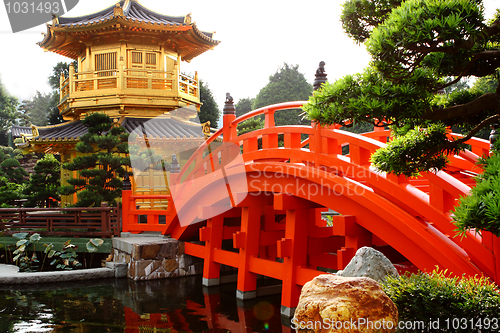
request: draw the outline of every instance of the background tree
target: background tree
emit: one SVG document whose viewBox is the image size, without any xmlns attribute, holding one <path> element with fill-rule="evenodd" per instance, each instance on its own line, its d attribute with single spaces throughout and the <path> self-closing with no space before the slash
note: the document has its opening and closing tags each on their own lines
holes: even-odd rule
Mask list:
<svg viewBox="0 0 500 333">
<path fill-rule="evenodd" d="M 34 172 L 31 174 L 29 183 L 23 192 L 26 194 L 27 200 L 24 206 L 31 207 L 49 207 L 52 201 L 51 198 L 59 201 L 60 197 L 57 191 L 60 184 L 60 162 L 51 154 L 45 154 L 43 158 L 38 160 L 34 168 Z"/>
<path fill-rule="evenodd" d="M 5 89 L 0 80 L 0 145 L 6 146 L 8 143 L 8 133 L 12 125 L 15 124 L 17 113 L 17 108 L 18 102 L 16 98 L 9 95 Z"/>
<path fill-rule="evenodd" d="M 23 189 L 25 185 L 28 174 L 26 172 L 20 165 L 19 161 L 15 158 L 16 156 L 13 148 L 0 146 L 0 208 L 6 208 L 13 204 L 15 200 L 23 199 Z"/>
<path fill-rule="evenodd" d="M 494 74 L 478 78 L 473 84 L 473 88 L 478 90 L 484 93 L 495 93 L 498 87 L 498 83 L 500 78 L 498 71 Z"/>
<path fill-rule="evenodd" d="M 235 105 L 236 118 L 252 110 L 252 106 L 254 102 L 254 98 L 242 98 L 244 99 L 240 99 Z"/>
<path fill-rule="evenodd" d="M 255 117 L 248 119 L 238 124 L 237 129 L 238 135 L 242 135 L 251 131 L 264 128 L 264 121 L 258 117 Z"/>
<path fill-rule="evenodd" d="M 63 195 L 77 194 L 77 201 L 74 206 L 83 207 L 99 207 L 104 200 L 111 206 L 116 204 L 116 199 L 121 196 L 123 177 L 128 174 L 126 167 L 131 165 L 129 156 L 124 158 L 123 154 L 128 154 L 128 134 L 125 129 L 114 124 L 107 114 L 93 113 L 85 117 L 82 122 L 88 129 L 88 133 L 82 136 L 75 149 L 85 155 L 75 158 L 71 163 L 64 163 L 62 167 L 67 170 L 78 171 L 79 177 L 67 180 L 70 185 L 61 187 L 59 193 Z"/>
<path fill-rule="evenodd" d="M 277 70 L 277 72 L 269 77 L 269 83 L 263 88 L 260 91 L 253 102 L 253 110 L 265 106 L 282 102 L 306 100 L 310 97 L 312 90 L 312 85 L 308 83 L 303 74 L 298 71 L 298 65 L 291 66 L 285 63 Z M 301 116 L 303 111 L 298 109 L 275 112 L 275 122 L 277 126 L 284 125 L 289 125 L 306 124 L 310 122 Z"/>
<path fill-rule="evenodd" d="M 200 100 L 203 104 L 200 109 L 199 116 L 200 123 L 205 123 L 206 121 L 210 121 L 210 125 L 213 129 L 218 127 L 218 121 L 220 117 L 221 113 L 215 100 L 212 91 L 209 89 L 208 84 L 201 80 L 200 81 Z"/>
<path fill-rule="evenodd" d="M 48 78 L 48 82 L 52 89 L 58 91 L 59 93 L 60 85 L 60 78 L 61 74 L 64 74 L 64 78 L 68 78 L 69 74 L 69 67 L 70 63 L 62 62 L 58 62 L 53 68 L 52 73 Z M 75 71 L 78 71 L 78 65 L 77 61 L 73 61 L 72 63 L 75 69 Z"/>
<path fill-rule="evenodd" d="M 342 23 L 346 33 L 360 43 L 364 42 L 372 58 L 371 64 L 364 72 L 347 76 L 335 82 L 328 83 L 311 98 L 309 104 L 305 106 L 309 118 L 323 124 L 338 123 L 344 125 L 367 122 L 377 126 L 390 125 L 396 137 L 387 147 L 379 150 L 372 157 L 373 164 L 380 170 L 407 175 L 415 175 L 422 171 L 442 169 L 447 165 L 447 153 L 455 153 L 464 148 L 463 142 L 499 119 L 500 94 L 496 93 L 480 93 L 471 89 L 449 94 L 445 101 L 436 98 L 439 92 L 464 78 L 488 76 L 495 73 L 500 63 L 500 20 L 484 21 L 482 0 L 409 0 L 405 1 L 385 0 L 362 1 L 348 0 L 343 5 Z M 461 127 L 466 135 L 463 139 L 449 141 L 446 137 L 446 128 L 453 125 Z M 453 81 L 446 82 L 448 77 L 455 77 Z"/>
<path fill-rule="evenodd" d="M 48 78 L 48 82 L 53 90 L 48 108 L 48 124 L 52 125 L 61 123 L 64 121 L 57 107 L 60 101 L 60 77 L 62 73 L 66 79 L 69 75 L 69 67 L 70 63 L 63 62 L 59 62 L 53 67 L 52 74 Z M 74 65 L 75 71 L 78 71 L 78 64 L 75 60 L 71 63 Z"/>
<path fill-rule="evenodd" d="M 59 95 L 55 90 L 51 93 L 42 93 L 37 91 L 29 100 L 24 103 L 23 108 L 28 117 L 30 123 L 39 126 L 45 126 L 49 124 L 49 117 L 53 111 L 54 106 L 56 109 L 59 102 Z"/>
</svg>

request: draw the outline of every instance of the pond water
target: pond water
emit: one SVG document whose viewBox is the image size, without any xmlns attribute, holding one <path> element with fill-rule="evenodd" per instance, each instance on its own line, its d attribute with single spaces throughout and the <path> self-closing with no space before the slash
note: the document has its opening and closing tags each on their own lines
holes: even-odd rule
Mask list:
<svg viewBox="0 0 500 333">
<path fill-rule="evenodd" d="M 280 313 L 280 295 L 269 296 L 243 302 L 236 299 L 236 284 L 230 284 L 207 288 L 202 286 L 201 277 L 187 277 L 165 280 L 134 282 L 126 278 L 95 281 L 49 284 L 30 286 L 0 286 L 0 333 L 55 332 L 77 332 L 81 333 L 118 332 L 134 333 L 147 332 L 293 332 L 290 328 L 282 325 Z"/>
</svg>

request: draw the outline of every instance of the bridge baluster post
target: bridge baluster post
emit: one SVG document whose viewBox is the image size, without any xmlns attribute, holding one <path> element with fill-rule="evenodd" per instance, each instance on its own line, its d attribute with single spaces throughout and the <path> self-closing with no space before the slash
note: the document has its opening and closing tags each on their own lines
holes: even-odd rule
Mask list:
<svg viewBox="0 0 500 333">
<path fill-rule="evenodd" d="M 312 123 L 312 125 L 315 129 L 314 138 L 314 147 L 315 159 L 315 163 L 316 167 L 320 167 L 319 162 L 319 157 L 322 152 L 322 138 L 321 131 L 322 129 L 320 124 L 316 123 Z"/>
<path fill-rule="evenodd" d="M 349 153 L 351 160 L 351 162 L 361 166 L 369 166 L 370 164 L 370 160 L 371 152 L 367 149 L 353 144 L 349 144 Z"/>
<path fill-rule="evenodd" d="M 430 181 L 429 184 L 429 200 L 430 204 L 440 211 L 444 213 L 449 212 L 455 205 L 455 197 L 451 194 L 438 185 Z"/>
<path fill-rule="evenodd" d="M 220 284 L 220 264 L 213 261 L 214 249 L 221 249 L 222 245 L 223 231 L 223 222 L 224 218 L 221 214 L 207 220 L 207 226 L 200 229 L 200 240 L 205 242 L 205 253 L 202 284 L 205 286 L 212 286 Z"/>
<path fill-rule="evenodd" d="M 223 142 L 230 142 L 232 138 L 237 136 L 236 126 L 233 129 L 232 123 L 236 118 L 235 108 L 234 106 L 233 99 L 228 92 L 226 95 L 226 100 L 223 109 Z"/>
</svg>

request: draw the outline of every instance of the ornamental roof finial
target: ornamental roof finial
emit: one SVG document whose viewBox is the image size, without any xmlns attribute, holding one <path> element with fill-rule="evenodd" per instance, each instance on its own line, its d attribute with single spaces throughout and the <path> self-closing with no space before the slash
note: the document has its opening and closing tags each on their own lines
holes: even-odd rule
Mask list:
<svg viewBox="0 0 500 333">
<path fill-rule="evenodd" d="M 113 15 L 115 16 L 113 17 L 123 17 L 124 15 L 123 8 L 121 8 L 120 3 L 117 3 L 114 9 Z"/>
</svg>

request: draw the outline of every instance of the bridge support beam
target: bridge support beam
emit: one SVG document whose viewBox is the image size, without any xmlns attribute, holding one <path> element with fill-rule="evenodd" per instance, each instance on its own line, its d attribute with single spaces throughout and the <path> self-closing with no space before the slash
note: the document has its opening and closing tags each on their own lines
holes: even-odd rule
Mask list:
<svg viewBox="0 0 500 333">
<path fill-rule="evenodd" d="M 283 258 L 283 272 L 282 289 L 281 312 L 283 316 L 289 317 L 293 316 L 296 307 L 299 299 L 302 286 L 298 284 L 298 272 L 299 268 L 307 266 L 308 232 L 308 222 L 314 212 L 311 212 L 312 205 L 309 201 L 296 197 L 284 194 L 275 195 L 274 208 L 277 210 L 286 210 L 286 217 L 285 238 L 278 241 L 278 257 Z"/>
<path fill-rule="evenodd" d="M 212 286 L 220 284 L 220 264 L 215 262 L 213 259 L 215 249 L 219 249 L 222 247 L 223 229 L 223 222 L 224 220 L 223 215 L 219 215 L 207 220 L 207 226 L 200 229 L 200 235 L 199 237 L 201 241 L 205 241 L 205 253 L 202 282 L 204 286 Z"/>
<path fill-rule="evenodd" d="M 257 197 L 249 195 L 239 206 L 242 206 L 241 219 L 241 230 L 233 234 L 233 247 L 239 249 L 238 268 L 237 286 L 236 297 L 243 300 L 257 297 L 257 274 L 250 271 L 250 262 L 253 257 L 258 257 L 261 226 L 261 215 L 263 215 L 262 209 L 266 204 L 268 197 L 264 196 Z"/>
</svg>

